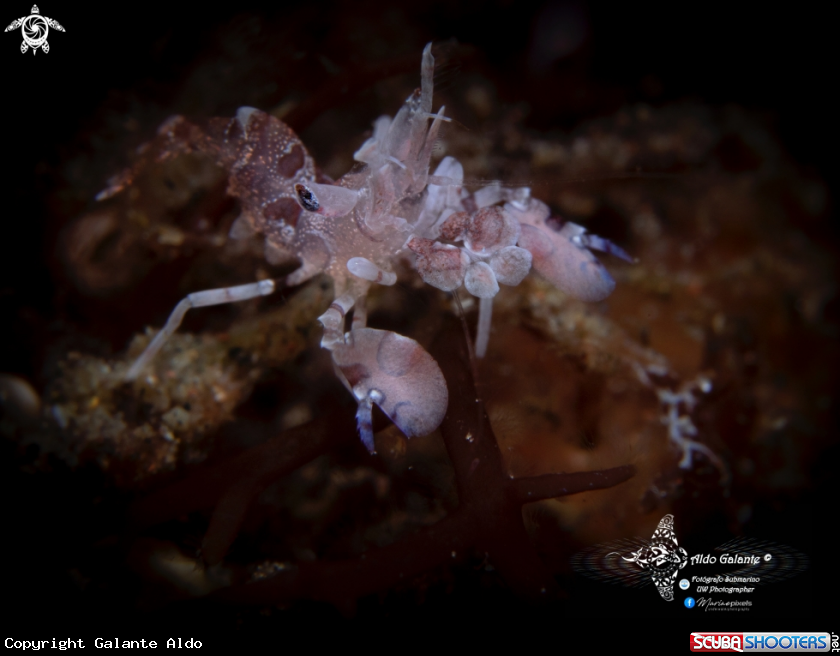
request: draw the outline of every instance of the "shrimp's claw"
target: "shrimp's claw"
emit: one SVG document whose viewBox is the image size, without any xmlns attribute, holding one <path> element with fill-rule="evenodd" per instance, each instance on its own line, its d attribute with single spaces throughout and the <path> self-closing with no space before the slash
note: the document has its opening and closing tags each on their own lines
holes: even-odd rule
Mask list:
<svg viewBox="0 0 840 656">
<path fill-rule="evenodd" d="M 523 224 L 518 245 L 532 253 L 534 270 L 556 286 L 562 291 L 583 301 L 594 302 L 600 301 L 609 296 L 615 286 L 615 282 L 607 270 L 588 249 L 576 244 L 565 233 L 552 230 L 549 226 L 540 228 L 527 224 Z"/>
<path fill-rule="evenodd" d="M 368 328 L 357 328 L 346 334 L 344 342 L 333 349 L 333 360 L 359 403 L 357 418 L 362 441 L 370 452 L 374 451 L 371 417 L 372 404 L 377 404 L 407 437 L 422 436 L 433 432 L 442 422 L 448 403 L 448 391 L 442 372 L 433 358 L 416 341 L 393 332 Z"/>
</svg>

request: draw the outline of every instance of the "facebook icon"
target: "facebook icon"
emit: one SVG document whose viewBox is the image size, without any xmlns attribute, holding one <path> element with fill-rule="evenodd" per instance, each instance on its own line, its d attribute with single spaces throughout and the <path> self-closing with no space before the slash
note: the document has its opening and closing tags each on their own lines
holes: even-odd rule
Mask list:
<svg viewBox="0 0 840 656">
<path fill-rule="evenodd" d="M 693 597 L 686 597 L 684 601 L 684 604 L 686 608 L 693 608 L 695 605 L 695 601 Z"/>
</svg>

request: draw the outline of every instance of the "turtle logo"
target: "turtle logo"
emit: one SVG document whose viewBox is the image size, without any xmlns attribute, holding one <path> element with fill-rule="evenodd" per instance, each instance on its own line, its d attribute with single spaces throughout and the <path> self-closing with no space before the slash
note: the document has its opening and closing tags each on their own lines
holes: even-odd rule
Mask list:
<svg viewBox="0 0 840 656">
<path fill-rule="evenodd" d="M 37 5 L 33 5 L 30 15 L 15 20 L 4 30 L 8 32 L 20 27 L 22 32 L 23 40 L 21 47 L 21 52 L 26 53 L 29 48 L 32 48 L 33 55 L 37 53 L 38 48 L 42 48 L 45 53 L 49 53 L 49 45 L 47 41 L 47 37 L 50 27 L 61 32 L 65 32 L 65 28 L 53 19 L 41 15 Z"/>
</svg>

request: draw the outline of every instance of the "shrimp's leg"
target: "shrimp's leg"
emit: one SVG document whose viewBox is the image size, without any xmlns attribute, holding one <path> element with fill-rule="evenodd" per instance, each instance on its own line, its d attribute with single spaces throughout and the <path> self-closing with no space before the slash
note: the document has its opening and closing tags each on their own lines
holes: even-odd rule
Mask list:
<svg viewBox="0 0 840 656">
<path fill-rule="evenodd" d="M 486 353 L 489 341 L 491 323 L 492 317 L 493 297 L 485 298 L 483 297 L 479 299 L 479 314 L 475 342 L 475 354 L 477 358 L 483 358 Z"/>
<path fill-rule="evenodd" d="M 137 378 L 146 366 L 151 362 L 167 340 L 178 328 L 188 310 L 193 308 L 231 303 L 268 295 L 275 291 L 276 287 L 274 280 L 267 279 L 254 283 L 236 286 L 196 292 L 188 295 L 178 303 L 165 324 L 152 341 L 132 365 L 125 376 L 125 381 L 131 381 Z"/>
<path fill-rule="evenodd" d="M 356 300 L 352 293 L 344 293 L 339 296 L 333 301 L 328 309 L 317 319 L 324 327 L 324 332 L 321 343 L 322 348 L 332 351 L 339 345 L 344 343 L 344 331 L 346 314 L 354 307 Z"/>
</svg>

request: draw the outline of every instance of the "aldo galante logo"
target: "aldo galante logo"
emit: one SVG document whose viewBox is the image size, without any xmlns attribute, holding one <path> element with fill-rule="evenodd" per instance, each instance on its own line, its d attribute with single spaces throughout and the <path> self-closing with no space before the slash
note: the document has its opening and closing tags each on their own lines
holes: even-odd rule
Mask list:
<svg viewBox="0 0 840 656">
<path fill-rule="evenodd" d="M 612 552 L 607 556 L 618 555 L 625 561 L 635 563 L 644 571 L 649 573 L 662 598 L 668 601 L 674 600 L 673 587 L 678 571 L 687 565 L 688 555 L 684 548 L 679 547 L 674 529 L 674 515 L 668 514 L 661 519 L 649 542 L 637 551 L 625 556 L 617 552 Z"/>
<path fill-rule="evenodd" d="M 20 28 L 23 38 L 21 45 L 21 52 L 25 54 L 30 47 L 34 55 L 40 47 L 45 53 L 49 53 L 49 44 L 47 38 L 50 28 L 63 32 L 65 32 L 65 28 L 53 19 L 41 15 L 37 5 L 33 5 L 30 15 L 15 20 L 4 30 L 7 32 Z"/>
<path fill-rule="evenodd" d="M 678 543 L 674 528 L 674 516 L 669 514 L 662 517 L 651 539 L 625 538 L 590 546 L 572 557 L 572 568 L 577 572 L 591 578 L 611 583 L 619 583 L 629 587 L 641 587 L 653 583 L 664 601 L 674 601 L 674 587 L 678 572 L 686 567 L 735 566 L 732 571 L 684 577 L 678 587 L 684 592 L 692 588 L 694 594 L 722 594 L 722 598 L 688 596 L 683 600 L 687 608 L 702 607 L 706 610 L 747 610 L 754 603 L 749 599 L 733 599 L 732 595 L 751 595 L 757 586 L 784 581 L 808 569 L 808 558 L 796 549 L 766 540 L 743 537 L 734 538 L 715 548 L 719 555 L 697 553 L 690 556 Z"/>
</svg>

